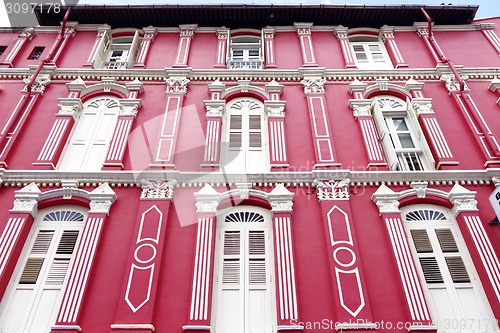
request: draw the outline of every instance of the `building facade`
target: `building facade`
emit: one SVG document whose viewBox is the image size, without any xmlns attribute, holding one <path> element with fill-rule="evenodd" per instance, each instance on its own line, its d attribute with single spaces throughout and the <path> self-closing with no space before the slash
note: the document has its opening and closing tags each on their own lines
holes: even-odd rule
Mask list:
<svg viewBox="0 0 500 333">
<path fill-rule="evenodd" d="M 500 183 L 500 18 L 474 20 L 477 6 L 326 6 L 94 6 L 83 5 L 51 11 L 36 7 L 40 25 L 17 31 L 5 30 L 0 33 L 0 183 L 0 333 L 41 332 L 131 332 L 255 333 L 286 332 L 497 332 L 500 315 L 500 228 L 494 209 L 500 200 L 493 192 Z"/>
</svg>

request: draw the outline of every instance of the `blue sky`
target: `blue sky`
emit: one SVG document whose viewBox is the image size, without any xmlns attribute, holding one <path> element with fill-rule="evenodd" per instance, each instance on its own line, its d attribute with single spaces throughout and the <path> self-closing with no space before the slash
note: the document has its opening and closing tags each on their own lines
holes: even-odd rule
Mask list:
<svg viewBox="0 0 500 333">
<path fill-rule="evenodd" d="M 296 4 L 300 3 L 307 4 L 318 4 L 322 3 L 327 4 L 376 4 L 380 5 L 387 4 L 418 4 L 439 5 L 443 3 L 448 4 L 450 0 L 445 1 L 443 0 L 357 0 L 253 0 L 245 2 L 240 2 L 236 0 L 178 0 L 174 1 L 142 0 L 80 0 L 79 4 L 104 4 L 108 5 L 115 4 L 157 4 L 166 3 L 175 4 L 179 3 L 186 4 L 214 4 L 221 3 L 225 4 L 236 3 L 259 4 Z M 460 0 L 460 2 L 451 2 L 455 5 L 479 5 L 479 9 L 476 15 L 476 19 L 496 16 L 500 16 L 500 6 L 498 0 L 470 0 L 467 4 L 466 0 Z M 0 26 L 11 26 L 6 12 L 4 0 L 0 0 Z M 20 0 L 19 3 L 28 2 L 47 3 L 51 0 L 36 1 L 24 0 Z"/>
</svg>

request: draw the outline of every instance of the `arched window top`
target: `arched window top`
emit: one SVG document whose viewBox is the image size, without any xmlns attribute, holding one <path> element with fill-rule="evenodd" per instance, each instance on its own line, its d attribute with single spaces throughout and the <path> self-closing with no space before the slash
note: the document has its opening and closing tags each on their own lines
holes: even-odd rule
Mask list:
<svg viewBox="0 0 500 333">
<path fill-rule="evenodd" d="M 118 108 L 119 106 L 115 97 L 105 96 L 107 97 L 98 97 L 91 99 L 86 102 L 86 106 L 89 108 L 94 108 L 98 109 L 102 107 L 111 108 Z"/>
<path fill-rule="evenodd" d="M 253 111 L 254 112 L 258 112 L 262 111 L 262 105 L 256 100 L 248 98 L 243 98 L 245 99 L 238 99 L 231 103 L 229 109 L 234 111 L 245 112 Z"/>
<path fill-rule="evenodd" d="M 54 211 L 49 213 L 44 216 L 43 221 L 65 222 L 83 222 L 84 220 L 84 216 L 82 213 L 70 210 L 61 210 L 59 211 Z"/>
<path fill-rule="evenodd" d="M 379 108 L 383 111 L 406 111 L 406 102 L 396 97 L 390 96 L 380 96 L 376 98 L 376 102 Z"/>
<path fill-rule="evenodd" d="M 431 209 L 418 209 L 420 210 L 416 210 L 408 212 L 405 217 L 406 221 L 410 222 L 423 221 L 445 221 L 447 220 L 444 214 L 441 212 Z"/>
<path fill-rule="evenodd" d="M 260 36 L 243 35 L 241 36 L 236 36 L 231 39 L 232 43 L 239 44 L 260 44 L 261 38 L 260 40 Z"/>
<path fill-rule="evenodd" d="M 349 41 L 354 42 L 378 42 L 380 41 L 378 37 L 373 35 L 358 34 L 354 34 L 349 36 Z"/>
<path fill-rule="evenodd" d="M 225 221 L 226 222 L 230 223 L 249 222 L 264 222 L 264 217 L 262 214 L 254 212 L 246 211 L 244 212 L 235 212 L 230 214 L 226 216 Z"/>
</svg>

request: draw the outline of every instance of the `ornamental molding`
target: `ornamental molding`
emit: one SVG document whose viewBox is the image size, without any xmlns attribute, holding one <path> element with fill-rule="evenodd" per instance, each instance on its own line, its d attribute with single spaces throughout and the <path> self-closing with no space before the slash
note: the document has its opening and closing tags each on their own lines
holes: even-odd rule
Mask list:
<svg viewBox="0 0 500 333">
<path fill-rule="evenodd" d="M 36 34 L 36 32 L 34 28 L 33 27 L 29 27 L 29 28 L 24 29 L 19 36 L 21 38 L 25 38 L 29 40 L 30 41 Z"/>
<path fill-rule="evenodd" d="M 350 94 L 353 94 L 355 92 L 363 92 L 366 90 L 367 84 L 362 82 L 357 79 L 356 79 L 351 83 L 349 85 L 348 90 Z"/>
<path fill-rule="evenodd" d="M 185 94 L 187 93 L 187 89 L 188 83 L 191 81 L 186 77 L 171 77 L 167 79 L 166 80 L 166 93 L 169 94 Z"/>
<path fill-rule="evenodd" d="M 435 114 L 432 103 L 432 98 L 416 98 L 412 99 L 411 104 L 417 115 L 418 117 L 422 114 Z"/>
<path fill-rule="evenodd" d="M 63 189 L 63 199 L 70 199 L 79 191 L 74 191 L 78 189 L 79 185 L 78 181 L 74 180 L 63 180 L 65 179 L 61 180 L 61 184 Z"/>
<path fill-rule="evenodd" d="M 488 87 L 489 90 L 493 92 L 494 92 L 500 89 L 500 79 L 496 77 L 490 83 Z"/>
<path fill-rule="evenodd" d="M 189 37 L 194 35 L 195 31 L 195 29 L 199 26 L 196 24 L 188 24 L 186 25 L 179 25 L 180 31 L 180 36 L 185 36 Z"/>
<path fill-rule="evenodd" d="M 81 112 L 83 108 L 83 104 L 80 98 L 58 98 L 59 102 L 58 106 L 59 108 L 59 112 L 58 110 L 57 116 L 71 116 L 75 122 L 77 121 L 81 114 Z"/>
<path fill-rule="evenodd" d="M 89 193 L 90 205 L 89 203 L 90 209 L 89 213 L 103 213 L 109 215 L 109 211 L 113 203 L 116 201 L 117 197 L 114 191 L 110 187 L 108 183 L 104 183 Z"/>
<path fill-rule="evenodd" d="M 347 35 L 348 28 L 341 25 L 338 26 L 334 28 L 334 33 L 337 39 L 347 39 L 348 37 L 348 33 Z"/>
<path fill-rule="evenodd" d="M 460 84 L 454 74 L 442 74 L 440 78 L 440 80 L 445 82 L 446 89 L 447 89 L 449 93 L 456 92 L 460 91 Z M 461 77 L 464 83 L 464 90 L 469 90 L 469 88 L 466 83 L 466 80 L 468 80 L 468 76 L 467 75 L 459 76 Z"/>
<path fill-rule="evenodd" d="M 40 200 L 42 193 L 37 185 L 33 182 L 28 185 L 22 188 L 21 190 L 15 191 L 15 199 L 13 203 L 13 208 L 8 211 L 14 213 L 29 213 L 34 219 L 38 211 L 38 203 Z"/>
<path fill-rule="evenodd" d="M 327 80 L 322 77 L 306 77 L 306 78 L 299 82 L 303 85 L 305 94 L 325 94 L 324 85 L 326 81 Z"/>
<path fill-rule="evenodd" d="M 157 28 L 150 25 L 151 26 L 145 27 L 143 28 L 144 34 L 144 39 L 148 39 L 153 40 L 156 36 L 158 34 L 158 30 Z"/>
<path fill-rule="evenodd" d="M 327 181 L 323 181 L 316 178 L 313 182 L 313 186 L 315 186 L 317 190 L 317 196 L 319 201 L 328 200 L 349 200 L 349 190 L 350 178 L 345 178 L 337 181 L 333 180 Z"/>
<path fill-rule="evenodd" d="M 276 29 L 269 26 L 263 29 L 262 29 L 264 34 L 264 38 L 274 38 L 274 37 L 276 30 Z"/>
<path fill-rule="evenodd" d="M 284 185 L 283 183 L 278 183 L 272 191 L 268 195 L 268 202 L 270 203 L 273 212 L 292 212 L 293 206 L 294 193 L 289 191 Z"/>
<path fill-rule="evenodd" d="M 272 81 L 268 83 L 265 87 L 266 94 L 277 93 L 280 95 L 283 93 L 284 89 L 284 85 L 278 83 L 273 79 Z"/>
<path fill-rule="evenodd" d="M 418 90 L 418 91 L 422 90 L 423 87 L 425 83 L 423 82 L 416 81 L 415 79 L 411 78 L 405 83 L 405 91 L 407 91 L 409 93 L 414 90 Z"/>
<path fill-rule="evenodd" d="M 372 195 L 371 199 L 377 206 L 379 210 L 379 214 L 400 213 L 399 206 L 399 195 L 384 184 L 382 184 Z"/>
<path fill-rule="evenodd" d="M 385 43 L 387 39 L 394 39 L 394 35 L 395 27 L 393 26 L 389 26 L 385 25 L 381 27 L 380 32 L 380 36 L 383 42 Z"/>
<path fill-rule="evenodd" d="M 353 110 L 353 113 L 354 117 L 358 117 L 367 116 L 371 117 L 372 115 L 372 107 L 373 101 L 370 99 L 350 99 L 348 103 L 349 107 Z"/>
<path fill-rule="evenodd" d="M 139 99 L 119 99 L 118 102 L 120 110 L 120 116 L 131 116 L 136 117 L 138 112 L 138 110 L 142 105 L 142 101 Z"/>
<path fill-rule="evenodd" d="M 420 182 L 412 182 L 410 185 L 411 188 L 414 189 L 418 198 L 425 198 L 426 196 L 427 189 L 428 185 L 428 182 L 424 181 Z"/>
<path fill-rule="evenodd" d="M 225 110 L 226 105 L 226 101 L 224 100 L 206 100 L 204 101 L 206 112 L 206 116 L 209 117 L 222 117 L 223 114 Z"/>
<path fill-rule="evenodd" d="M 495 187 L 500 185 L 500 177 L 495 177 L 497 176 L 493 177 L 492 176 L 492 180 Z"/>
<path fill-rule="evenodd" d="M 51 75 L 49 74 L 38 74 L 31 87 L 31 92 L 43 94 L 46 88 L 51 81 Z M 27 77 L 29 78 L 24 78 L 23 81 L 25 84 L 24 88 L 20 91 L 25 92 L 27 92 L 28 85 L 32 78 L 34 74 Z"/>
<path fill-rule="evenodd" d="M 215 213 L 219 204 L 221 200 L 221 196 L 219 192 L 217 192 L 210 184 L 205 184 L 204 187 L 194 194 L 196 203 L 195 204 L 198 213 Z"/>
<path fill-rule="evenodd" d="M 230 30 L 227 28 L 224 27 L 216 29 L 216 32 L 218 39 L 227 40 L 229 38 Z"/>
<path fill-rule="evenodd" d="M 478 211 L 477 204 L 478 203 L 475 197 L 477 192 L 469 190 L 458 184 L 455 184 L 448 194 L 448 199 L 453 205 L 452 212 L 455 216 L 463 212 L 474 212 Z"/>
<path fill-rule="evenodd" d="M 76 91 L 80 92 L 80 97 L 96 92 L 101 92 L 107 93 L 111 91 L 116 91 L 124 96 L 129 96 L 130 91 L 136 91 L 141 94 L 144 91 L 142 82 L 136 78 L 132 81 L 127 83 L 124 85 L 116 83 L 116 78 L 112 77 L 102 77 L 101 82 L 87 86 L 79 75 L 75 80 L 66 84 L 69 91 Z"/>
<path fill-rule="evenodd" d="M 216 80 L 209 84 L 208 86 L 208 90 L 209 94 L 213 92 L 219 92 L 221 93 L 225 91 L 225 84 L 221 83 L 222 82 L 218 79 L 216 79 Z"/>
<path fill-rule="evenodd" d="M 142 185 L 142 190 L 140 200 L 172 200 L 174 189 L 178 182 L 174 179 L 167 181 L 158 180 L 154 181 L 144 179 L 140 181 Z"/>
<path fill-rule="evenodd" d="M 284 118 L 285 116 L 285 111 L 286 101 L 265 100 L 267 101 L 264 101 L 264 108 L 267 115 L 271 118 Z"/>
<path fill-rule="evenodd" d="M 311 33 L 311 29 L 313 25 L 313 23 L 294 23 L 294 27 L 297 31 L 298 35 L 310 35 Z"/>
</svg>

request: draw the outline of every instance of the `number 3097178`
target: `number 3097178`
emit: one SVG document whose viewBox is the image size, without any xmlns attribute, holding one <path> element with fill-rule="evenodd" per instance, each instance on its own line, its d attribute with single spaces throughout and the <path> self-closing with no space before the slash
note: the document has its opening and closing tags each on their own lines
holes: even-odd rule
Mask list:
<svg viewBox="0 0 500 333">
<path fill-rule="evenodd" d="M 55 13 L 59 13 L 61 10 L 61 3 L 38 3 L 18 2 L 12 3 L 8 2 L 10 3 L 5 3 L 7 14 L 21 14 L 34 13 L 38 6 L 40 12 L 44 12 L 48 13 L 52 12 Z"/>
</svg>

